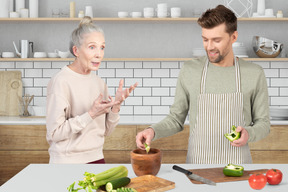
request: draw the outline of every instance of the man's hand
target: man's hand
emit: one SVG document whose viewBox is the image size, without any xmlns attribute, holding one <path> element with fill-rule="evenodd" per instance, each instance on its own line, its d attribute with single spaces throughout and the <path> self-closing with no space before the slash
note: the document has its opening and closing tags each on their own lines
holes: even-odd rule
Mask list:
<svg viewBox="0 0 288 192">
<path fill-rule="evenodd" d="M 232 146 L 239 147 L 246 145 L 249 138 L 249 135 L 246 129 L 240 126 L 238 126 L 236 130 L 236 132 L 241 132 L 241 137 L 238 139 L 232 142 L 231 143 Z"/>
<path fill-rule="evenodd" d="M 152 128 L 148 128 L 143 131 L 138 133 L 136 137 L 136 141 L 137 147 L 143 150 L 145 150 L 145 148 L 144 143 L 145 143 L 150 146 L 151 142 L 154 137 L 155 133 L 153 129 Z"/>
</svg>

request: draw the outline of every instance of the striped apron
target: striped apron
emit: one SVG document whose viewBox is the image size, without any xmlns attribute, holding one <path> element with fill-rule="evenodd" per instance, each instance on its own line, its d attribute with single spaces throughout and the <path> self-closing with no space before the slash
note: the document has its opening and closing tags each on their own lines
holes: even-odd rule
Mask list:
<svg viewBox="0 0 288 192">
<path fill-rule="evenodd" d="M 229 140 L 223 134 L 231 132 L 232 125 L 245 127 L 245 124 L 243 110 L 243 96 L 241 92 L 241 85 L 239 64 L 237 59 L 235 57 L 236 87 L 236 92 L 234 93 L 215 94 L 205 93 L 206 79 L 207 72 L 209 63 L 207 58 L 202 74 L 200 91 L 200 95 L 198 97 L 198 110 L 194 129 L 192 128 L 190 133 L 187 157 L 186 163 L 199 164 L 226 164 L 230 163 L 239 164 L 247 164 L 252 163 L 252 160 L 248 144 L 241 147 L 235 147 L 231 145 Z"/>
</svg>

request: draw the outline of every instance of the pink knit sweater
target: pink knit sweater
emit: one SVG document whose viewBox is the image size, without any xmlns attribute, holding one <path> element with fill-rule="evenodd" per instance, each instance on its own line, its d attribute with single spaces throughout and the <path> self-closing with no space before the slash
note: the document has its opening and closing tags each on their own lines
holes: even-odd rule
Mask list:
<svg viewBox="0 0 288 192">
<path fill-rule="evenodd" d="M 84 75 L 76 73 L 66 66 L 51 79 L 47 87 L 47 110 L 46 121 L 47 133 L 46 137 L 49 144 L 50 163 L 86 163 L 104 158 L 103 151 L 104 137 L 108 135 L 112 132 L 119 121 L 119 114 L 111 111 L 107 113 L 92 119 L 88 112 L 94 101 L 99 95 L 101 92 L 103 95 L 103 99 L 108 99 L 108 94 L 107 85 L 93 71 L 88 75 Z"/>
</svg>

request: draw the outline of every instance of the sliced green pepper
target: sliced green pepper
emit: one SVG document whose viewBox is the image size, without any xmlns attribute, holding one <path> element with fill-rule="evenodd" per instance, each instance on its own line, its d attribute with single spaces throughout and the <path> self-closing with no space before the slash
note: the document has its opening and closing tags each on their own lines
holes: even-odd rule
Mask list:
<svg viewBox="0 0 288 192">
<path fill-rule="evenodd" d="M 231 129 L 231 133 L 227 133 L 223 135 L 228 139 L 228 140 L 232 142 L 233 141 L 239 139 L 241 137 L 241 133 L 240 132 L 236 132 L 236 128 L 237 130 L 236 126 L 233 125 Z"/>
<path fill-rule="evenodd" d="M 224 167 L 223 172 L 223 174 L 227 176 L 238 177 L 242 176 L 244 172 L 244 167 L 242 166 L 232 164 L 228 164 L 228 165 Z"/>
</svg>

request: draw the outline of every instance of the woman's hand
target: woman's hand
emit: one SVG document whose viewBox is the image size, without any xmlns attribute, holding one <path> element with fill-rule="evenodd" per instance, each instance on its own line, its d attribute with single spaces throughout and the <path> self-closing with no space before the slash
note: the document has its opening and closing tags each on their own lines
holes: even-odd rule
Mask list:
<svg viewBox="0 0 288 192">
<path fill-rule="evenodd" d="M 134 85 L 131 85 L 128 89 L 127 87 L 124 91 L 123 88 L 124 81 L 122 78 L 119 83 L 119 86 L 116 92 L 115 97 L 115 102 L 119 101 L 119 104 L 114 105 L 112 109 L 112 111 L 117 113 L 118 112 L 119 112 L 121 104 L 130 94 L 137 86 L 138 85 L 137 81 Z"/>
<path fill-rule="evenodd" d="M 111 100 L 102 100 L 103 96 L 101 93 L 100 94 L 97 99 L 96 99 L 88 112 L 93 119 L 96 117 L 105 113 L 109 113 L 111 109 L 112 106 L 117 105 L 121 102 L 117 101 L 113 101 L 113 99 L 110 95 L 109 98 Z"/>
</svg>

